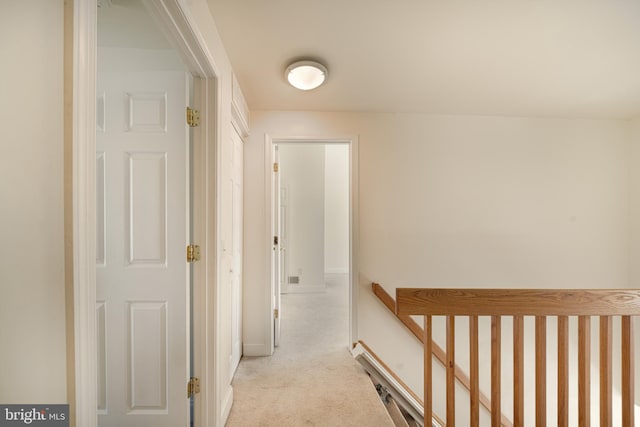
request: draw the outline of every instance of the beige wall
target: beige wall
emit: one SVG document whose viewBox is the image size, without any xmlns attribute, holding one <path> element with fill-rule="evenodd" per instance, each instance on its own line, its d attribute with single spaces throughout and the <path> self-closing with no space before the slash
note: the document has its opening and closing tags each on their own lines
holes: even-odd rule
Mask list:
<svg viewBox="0 0 640 427">
<path fill-rule="evenodd" d="M 285 189 L 286 205 L 285 222 L 286 230 L 281 230 L 281 236 L 286 239 L 286 255 L 287 276 L 299 276 L 298 285 L 284 286 L 290 291 L 294 292 L 309 289 L 320 290 L 324 288 L 324 271 L 325 249 L 324 241 L 325 225 L 325 147 L 320 144 L 285 144 L 279 144 L 280 186 Z"/>
<path fill-rule="evenodd" d="M 266 339 L 263 325 L 250 314 L 262 311 L 268 292 L 263 240 L 264 202 L 264 133 L 275 137 L 300 136 L 323 137 L 359 135 L 360 227 L 360 275 L 358 307 L 358 338 L 368 343 L 415 390 L 421 390 L 421 349 L 370 294 L 370 282 L 379 281 L 392 294 L 396 287 L 625 287 L 629 285 L 629 152 L 628 123 L 620 121 L 390 114 L 308 113 L 253 111 L 250 138 L 245 147 L 246 260 L 245 290 L 256 298 L 256 305 L 245 306 L 245 339 L 256 346 Z"/>
<path fill-rule="evenodd" d="M 630 253 L 630 287 L 635 288 L 640 288 L 640 118 L 630 122 L 629 126 L 630 130 L 630 187 L 629 191 L 630 197 L 631 238 Z"/>
<path fill-rule="evenodd" d="M 0 201 L 0 343 L 0 403 L 66 403 L 66 373 L 64 281 L 63 124 L 63 0 L 7 0 L 0 3 L 0 47 L 3 60 L 0 69 Z"/>
<path fill-rule="evenodd" d="M 349 160 L 349 146 L 345 144 L 330 144 L 325 146 L 325 229 L 324 243 L 325 247 L 325 261 L 324 270 L 326 274 L 347 274 L 349 270 L 349 176 L 350 169 Z"/>
</svg>

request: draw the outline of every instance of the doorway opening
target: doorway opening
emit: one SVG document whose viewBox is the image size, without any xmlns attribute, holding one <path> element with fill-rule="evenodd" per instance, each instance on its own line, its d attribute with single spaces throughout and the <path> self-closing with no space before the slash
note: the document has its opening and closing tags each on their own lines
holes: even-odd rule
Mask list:
<svg viewBox="0 0 640 427">
<path fill-rule="evenodd" d="M 194 424 L 198 426 L 213 418 L 215 423 L 222 423 L 231 406 L 231 388 L 219 380 L 225 367 L 219 354 L 219 338 L 222 334 L 221 324 L 208 321 L 219 311 L 219 298 L 206 298 L 207 290 L 219 293 L 218 278 L 208 272 L 218 269 L 219 258 L 215 246 L 207 243 L 216 241 L 218 232 L 216 226 L 218 207 L 209 204 L 210 199 L 217 200 L 218 188 L 210 188 L 209 183 L 216 182 L 219 172 L 216 161 L 220 153 L 220 141 L 218 137 L 220 113 L 218 97 L 221 87 L 218 70 L 211 61 L 211 54 L 199 32 L 197 21 L 189 12 L 189 6 L 180 0 L 140 0 L 194 77 L 193 82 L 194 105 L 200 112 L 201 124 L 193 133 L 192 196 L 193 212 L 193 235 L 203 254 L 212 254 L 213 261 L 196 263 L 192 268 L 193 289 L 192 326 L 194 359 L 192 363 L 195 374 L 206 384 L 194 398 Z M 66 109 L 72 118 L 69 124 L 71 160 L 69 169 L 72 174 L 73 250 L 73 304 L 69 312 L 73 325 L 73 350 L 71 359 L 74 369 L 68 380 L 75 385 L 70 388 L 70 398 L 75 404 L 75 421 L 77 425 L 95 426 L 98 412 L 97 380 L 98 338 L 96 303 L 96 254 L 97 250 L 96 207 L 97 197 L 96 124 L 96 64 L 98 38 L 96 22 L 98 3 L 77 0 L 65 3 L 65 27 L 69 30 L 65 42 L 73 54 L 69 59 L 68 76 L 71 82 Z M 186 399 L 185 382 L 179 387 L 181 399 Z M 107 1 L 100 5 L 113 6 L 129 3 Z M 185 425 L 189 423 L 187 414 L 179 424 Z M 169 345 L 167 351 L 181 347 Z M 147 121 L 143 115 L 138 117 L 143 122 Z M 155 313 L 164 311 L 161 307 Z"/>
<path fill-rule="evenodd" d="M 193 335 L 192 269 L 185 259 L 185 249 L 192 241 L 192 139 L 185 112 L 193 100 L 194 79 L 186 65 L 160 29 L 141 0 L 129 0 L 121 3 L 106 3 L 98 9 L 96 136 L 96 242 L 97 408 L 99 426 L 165 426 L 194 424 L 193 400 L 183 392 L 189 378 L 193 376 Z"/>
<path fill-rule="evenodd" d="M 272 304 L 274 311 L 273 334 L 273 347 L 278 347 L 287 334 L 287 322 L 292 316 L 298 322 L 310 322 L 309 334 L 326 337 L 326 333 L 331 330 L 341 346 L 349 346 L 355 334 L 355 288 L 354 283 L 356 259 L 354 213 L 357 208 L 356 175 L 357 165 L 355 161 L 357 150 L 355 139 L 273 139 L 270 148 L 274 165 L 271 177 L 271 208 L 272 260 L 271 264 Z M 310 320 L 316 317 L 319 321 L 317 310 L 331 311 L 331 326 L 323 328 Z"/>
</svg>

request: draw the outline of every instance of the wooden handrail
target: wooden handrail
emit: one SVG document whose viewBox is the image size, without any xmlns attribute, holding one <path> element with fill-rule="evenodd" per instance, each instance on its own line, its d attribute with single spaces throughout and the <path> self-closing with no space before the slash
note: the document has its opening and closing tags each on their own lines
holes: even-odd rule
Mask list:
<svg viewBox="0 0 640 427">
<path fill-rule="evenodd" d="M 567 289 L 554 290 L 532 289 L 435 289 L 397 288 L 396 293 L 398 315 L 450 315 L 457 316 L 480 315 L 492 315 L 559 316 L 609 316 L 640 315 L 640 290 L 589 290 Z"/>
<path fill-rule="evenodd" d="M 447 316 L 447 325 L 452 325 L 456 316 L 464 316 L 472 319 L 478 316 L 491 316 L 492 341 L 491 360 L 491 376 L 492 400 L 494 404 L 500 400 L 500 324 L 502 317 L 514 317 L 514 387 L 514 411 L 517 426 L 522 425 L 522 342 L 523 338 L 522 316 L 535 317 L 535 409 L 536 425 L 545 426 L 548 417 L 547 406 L 547 317 L 557 317 L 557 327 L 558 347 L 556 356 L 558 380 L 557 411 L 559 426 L 566 426 L 569 420 L 568 405 L 569 360 L 568 355 L 568 316 L 578 317 L 579 366 L 578 371 L 578 420 L 580 425 L 590 426 L 591 417 L 589 406 L 591 392 L 590 387 L 590 327 L 591 317 L 599 317 L 599 397 L 600 415 L 599 426 L 611 426 L 613 417 L 612 396 L 613 359 L 612 354 L 612 316 L 620 316 L 622 324 L 621 351 L 621 412 L 623 425 L 634 425 L 634 397 L 633 316 L 640 316 L 640 290 L 586 290 L 566 289 L 562 290 L 504 289 L 414 289 L 398 288 L 396 292 L 396 307 L 398 316 L 423 315 L 425 324 L 425 336 L 431 337 L 432 316 Z M 425 396 L 432 392 L 431 375 L 432 357 L 427 357 L 431 342 L 425 344 Z M 471 348 L 477 345 L 477 333 L 473 332 L 470 339 Z M 431 412 L 432 401 L 425 399 L 425 414 Z M 448 342 L 454 339 L 451 327 L 447 334 Z M 454 407 L 451 401 L 453 396 L 447 396 L 447 407 Z M 477 373 L 472 372 L 472 383 L 477 382 Z M 498 425 L 500 421 L 492 417 L 492 425 Z M 493 413 L 494 417 L 499 407 L 496 403 Z"/>
<path fill-rule="evenodd" d="M 393 297 L 386 292 L 382 286 L 377 283 L 372 283 L 372 288 L 373 292 L 378 298 L 409 330 L 424 346 L 424 330 L 410 315 L 402 314 L 398 314 L 396 310 L 396 302 Z M 455 363 L 454 371 L 455 377 L 465 389 L 471 391 L 471 382 L 469 378 L 462 369 Z M 447 366 L 446 353 L 437 343 L 433 342 L 432 347 L 433 356 L 445 367 Z M 479 401 L 482 406 L 491 412 L 491 400 L 484 394 L 479 391 Z M 501 418 L 502 426 L 509 427 L 513 425 L 506 416 L 502 415 Z"/>
</svg>

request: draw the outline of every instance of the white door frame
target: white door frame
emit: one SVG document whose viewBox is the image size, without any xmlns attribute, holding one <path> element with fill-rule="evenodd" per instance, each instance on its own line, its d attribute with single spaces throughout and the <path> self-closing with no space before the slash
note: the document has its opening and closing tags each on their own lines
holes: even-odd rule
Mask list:
<svg viewBox="0 0 640 427">
<path fill-rule="evenodd" d="M 271 174 L 273 173 L 273 145 L 287 143 L 311 143 L 332 144 L 339 143 L 348 145 L 350 165 L 349 176 L 349 224 L 350 228 L 349 245 L 349 289 L 349 350 L 357 340 L 357 311 L 359 272 L 358 256 L 359 252 L 359 225 L 358 220 L 359 216 L 358 149 L 358 136 L 337 137 L 289 136 L 272 136 L 265 133 L 265 175 L 264 179 L 265 187 L 265 246 L 267 271 L 266 272 L 266 282 L 271 284 L 269 296 L 265 303 L 268 307 L 266 319 L 268 343 L 272 355 L 274 350 L 274 339 L 272 295 L 274 294 L 274 287 L 272 265 L 271 259 L 273 242 L 272 229 L 272 207 L 274 198 Z"/>
<path fill-rule="evenodd" d="M 65 138 L 68 149 L 66 173 L 66 190 L 72 197 L 66 199 L 66 223 L 72 226 L 65 236 L 67 251 L 67 321 L 68 399 L 72 424 L 81 427 L 97 426 L 96 389 L 96 343 L 95 314 L 96 292 L 95 264 L 96 190 L 95 185 L 96 109 L 97 2 L 93 0 L 75 0 L 65 3 L 65 52 L 65 80 L 68 84 L 65 91 Z M 201 112 L 201 126 L 194 132 L 193 197 L 193 222 L 195 243 L 201 246 L 202 261 L 194 267 L 194 369 L 201 381 L 201 392 L 195 399 L 196 425 L 200 427 L 221 425 L 227 410 L 221 400 L 222 358 L 217 357 L 221 324 L 216 307 L 219 301 L 217 236 L 220 205 L 216 202 L 219 191 L 217 174 L 220 169 L 220 116 L 221 106 L 219 73 L 196 26 L 195 22 L 183 0 L 143 0 L 152 15 L 164 29 L 194 77 L 194 104 Z"/>
<path fill-rule="evenodd" d="M 282 263 L 281 242 L 282 238 L 280 218 L 280 192 L 281 174 L 280 169 L 276 170 L 274 166 L 271 176 L 271 191 L 270 195 L 271 201 L 271 232 L 273 248 L 271 262 L 271 293 L 272 297 L 271 310 L 274 314 L 272 329 L 273 331 L 273 347 L 279 346 L 281 327 L 280 313 L 282 313 L 281 300 L 281 269 Z M 279 163 L 279 152 L 277 144 L 272 144 L 271 148 L 272 164 Z M 277 235 L 278 241 L 274 241 Z"/>
</svg>

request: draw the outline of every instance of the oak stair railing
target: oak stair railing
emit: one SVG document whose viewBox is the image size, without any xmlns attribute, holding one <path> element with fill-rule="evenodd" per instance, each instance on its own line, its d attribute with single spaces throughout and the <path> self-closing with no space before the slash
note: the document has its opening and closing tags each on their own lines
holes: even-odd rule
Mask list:
<svg viewBox="0 0 640 427">
<path fill-rule="evenodd" d="M 535 426 L 547 426 L 546 365 L 547 317 L 557 317 L 558 363 L 557 426 L 562 427 L 569 425 L 569 415 L 577 418 L 579 427 L 589 427 L 591 423 L 590 395 L 591 391 L 591 317 L 599 317 L 599 404 L 600 420 L 593 424 L 605 427 L 612 426 L 613 359 L 612 352 L 613 315 L 621 318 L 621 426 L 634 426 L 634 397 L 633 316 L 640 316 L 640 290 L 571 290 L 477 289 L 426 289 L 400 288 L 396 291 L 397 316 L 424 315 L 424 418 L 429 421 L 432 416 L 432 390 L 433 316 L 445 316 L 447 357 L 446 372 L 446 422 L 448 427 L 455 425 L 455 354 L 455 317 L 462 316 L 469 318 L 470 383 L 470 426 L 479 426 L 479 395 L 478 316 L 491 316 L 491 426 L 501 426 L 501 322 L 503 317 L 513 317 L 513 399 L 514 425 L 518 427 L 524 424 L 524 317 L 531 316 L 535 317 Z M 577 414 L 569 414 L 569 316 L 578 316 L 578 405 Z"/>
<path fill-rule="evenodd" d="M 374 294 L 383 304 L 386 308 L 390 310 L 411 333 L 424 345 L 424 332 L 422 327 L 412 318 L 408 315 L 398 314 L 396 311 L 396 302 L 392 296 L 388 294 L 380 284 L 376 283 L 372 283 L 372 290 Z M 466 390 L 471 391 L 471 383 L 467 374 L 465 374 L 464 370 L 454 363 L 454 374 L 455 378 Z M 440 347 L 436 342 L 432 342 L 432 355 L 439 361 L 442 366 L 447 366 L 448 362 L 445 350 Z M 491 412 L 491 402 L 489 398 L 480 391 L 478 397 L 479 404 Z M 512 423 L 505 415 L 501 414 L 501 423 L 502 427 L 512 427 Z"/>
</svg>

